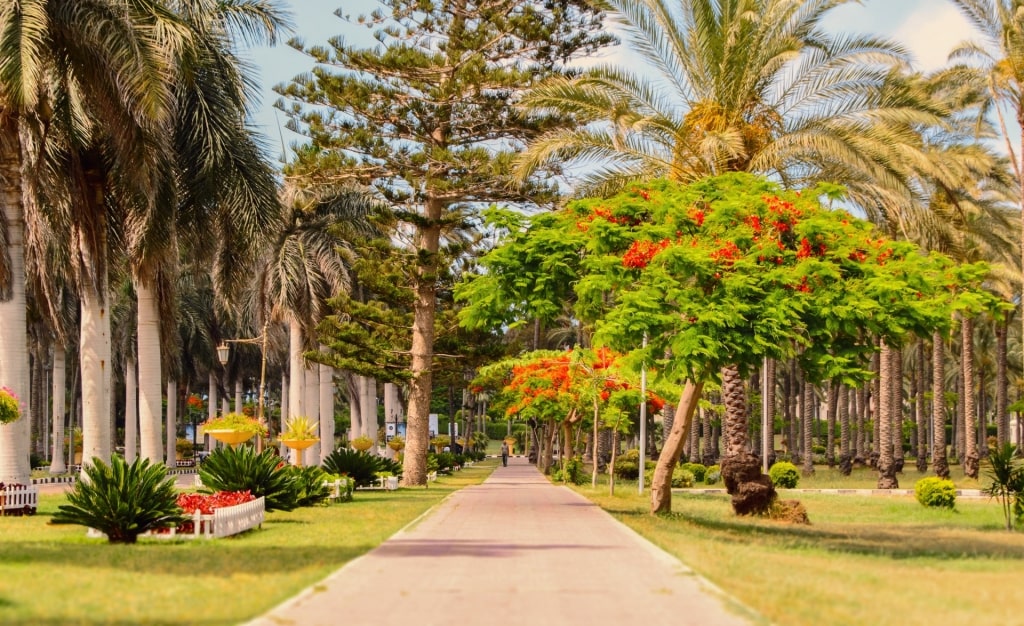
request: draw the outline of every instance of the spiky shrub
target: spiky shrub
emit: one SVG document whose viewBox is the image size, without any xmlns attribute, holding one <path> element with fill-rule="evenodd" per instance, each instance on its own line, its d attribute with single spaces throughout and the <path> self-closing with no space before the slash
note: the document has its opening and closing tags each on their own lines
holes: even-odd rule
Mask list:
<svg viewBox="0 0 1024 626">
<path fill-rule="evenodd" d="M 393 459 L 389 459 L 385 457 L 378 457 L 378 461 L 380 468 L 378 471 L 382 472 L 386 472 L 401 479 L 403 472 L 403 465 L 399 462 Z"/>
<path fill-rule="evenodd" d="M 952 509 L 955 507 L 956 491 L 954 483 L 950 480 L 944 479 L 937 477 L 929 477 L 919 480 L 915 485 L 915 496 L 919 503 L 926 507 L 945 508 Z"/>
<path fill-rule="evenodd" d="M 329 495 L 329 487 L 324 484 L 328 477 L 327 472 L 317 466 L 301 467 L 289 466 L 286 471 L 291 474 L 296 505 L 300 507 L 312 506 L 326 502 Z"/>
<path fill-rule="evenodd" d="M 377 472 L 386 471 L 381 464 L 382 458 L 361 451 L 344 448 L 338 448 L 324 459 L 323 468 L 329 473 L 341 475 L 346 475 L 354 481 L 357 486 L 368 486 L 374 483 Z"/>
<path fill-rule="evenodd" d="M 243 445 L 235 448 L 226 447 L 215 450 L 200 467 L 199 474 L 205 490 L 234 492 L 249 490 L 254 497 L 265 497 L 265 511 L 281 510 L 290 511 L 296 507 L 296 493 L 293 483 L 293 476 L 285 470 L 281 459 L 271 448 L 257 454 L 252 446 Z"/>
<path fill-rule="evenodd" d="M 120 455 L 113 455 L 109 466 L 98 458 L 93 458 L 91 464 L 83 469 L 87 479 L 78 481 L 67 495 L 68 504 L 60 506 L 51 521 L 56 524 L 77 524 L 98 530 L 106 534 L 110 543 L 136 543 L 138 536 L 148 530 L 169 526 L 183 521 L 177 498 L 173 477 L 169 477 L 164 466 L 141 458 L 129 465 Z"/>
<path fill-rule="evenodd" d="M 1006 442 L 1002 447 L 990 446 L 985 475 L 990 481 L 989 486 L 984 489 L 984 493 L 999 501 L 1004 515 L 1006 530 L 1012 530 L 1014 522 L 1024 522 L 1024 465 L 1017 457 L 1017 449 L 1015 445 Z"/>
<path fill-rule="evenodd" d="M 774 487 L 790 489 L 796 487 L 800 478 L 799 473 L 795 465 L 789 462 L 782 461 L 774 464 L 768 472 Z"/>
</svg>

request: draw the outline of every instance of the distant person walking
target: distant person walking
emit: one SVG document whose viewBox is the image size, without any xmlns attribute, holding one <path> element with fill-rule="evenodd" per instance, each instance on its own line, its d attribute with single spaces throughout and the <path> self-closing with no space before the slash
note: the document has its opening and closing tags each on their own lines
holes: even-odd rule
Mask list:
<svg viewBox="0 0 1024 626">
<path fill-rule="evenodd" d="M 501 447 L 501 455 L 503 466 L 507 467 L 508 461 L 509 451 L 509 447 L 507 442 L 503 441 Z"/>
</svg>

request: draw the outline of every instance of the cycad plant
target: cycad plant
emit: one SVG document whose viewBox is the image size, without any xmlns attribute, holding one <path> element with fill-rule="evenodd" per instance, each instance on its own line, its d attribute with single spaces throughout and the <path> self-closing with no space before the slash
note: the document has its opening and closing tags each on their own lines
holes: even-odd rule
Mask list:
<svg viewBox="0 0 1024 626">
<path fill-rule="evenodd" d="M 1012 530 L 1014 519 L 1018 522 L 1024 520 L 1024 465 L 1016 457 L 1016 446 L 1007 442 L 1001 447 L 989 447 L 988 464 L 986 475 L 991 481 L 990 485 L 983 491 L 988 495 L 999 500 L 1003 511 L 1007 530 Z"/>
<path fill-rule="evenodd" d="M 329 490 L 326 484 L 327 474 L 324 470 L 317 466 L 303 467 L 288 466 L 287 471 L 292 477 L 293 489 L 296 495 L 296 506 L 300 507 L 311 506 L 325 502 L 329 494 Z"/>
<path fill-rule="evenodd" d="M 129 465 L 122 456 L 114 455 L 109 466 L 98 458 L 93 458 L 92 463 L 84 467 L 85 480 L 78 481 L 67 496 L 69 504 L 61 505 L 51 521 L 56 524 L 78 524 L 104 532 L 110 543 L 136 543 L 138 536 L 148 530 L 168 526 L 182 521 L 181 510 L 176 503 L 177 495 L 173 478 L 168 476 L 164 466 L 141 458 Z"/>
<path fill-rule="evenodd" d="M 258 453 L 250 446 L 243 445 L 236 448 L 221 448 L 214 451 L 202 465 L 199 471 L 199 475 L 205 488 L 211 491 L 227 491 L 232 492 L 248 490 L 255 497 L 265 497 L 265 511 L 281 510 L 290 511 L 296 507 L 296 495 L 293 483 L 293 475 L 286 471 L 280 457 L 271 449 Z"/>
<path fill-rule="evenodd" d="M 346 475 L 353 480 L 356 486 L 367 486 L 373 484 L 377 473 L 381 471 L 393 471 L 394 466 L 398 466 L 400 474 L 400 466 L 396 463 L 386 467 L 382 463 L 385 459 L 361 451 L 344 448 L 338 448 L 326 457 L 323 463 L 323 467 L 329 474 Z"/>
</svg>

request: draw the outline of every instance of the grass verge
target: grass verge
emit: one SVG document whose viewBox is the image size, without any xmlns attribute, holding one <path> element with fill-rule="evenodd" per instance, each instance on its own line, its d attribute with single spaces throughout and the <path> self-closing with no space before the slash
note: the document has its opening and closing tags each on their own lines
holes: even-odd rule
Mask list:
<svg viewBox="0 0 1024 626">
<path fill-rule="evenodd" d="M 955 512 L 925 508 L 908 496 L 856 496 L 817 494 L 797 494 L 808 510 L 812 526 L 795 526 L 767 520 L 734 516 L 727 495 L 675 493 L 671 516 L 649 515 L 649 495 L 637 496 L 635 483 L 618 485 L 615 496 L 607 496 L 607 486 L 577 488 L 581 493 L 773 623 L 785 626 L 819 626 L 823 624 L 894 626 L 982 623 L 1020 623 L 1024 592 L 1019 575 L 1024 569 L 1024 533 L 1008 533 L 1002 529 L 998 504 L 985 500 L 959 500 Z"/>
<path fill-rule="evenodd" d="M 497 465 L 493 458 L 430 484 L 429 489 L 400 489 L 396 491 L 356 491 L 354 502 L 268 514 L 262 529 L 224 540 L 167 542 L 150 540 L 131 546 L 119 546 L 85 538 L 82 526 L 48 526 L 48 519 L 64 501 L 64 495 L 43 495 L 39 516 L 0 519 L 0 625 L 127 624 L 235 624 L 259 615 L 373 548 L 454 491 L 483 481 Z"/>
</svg>

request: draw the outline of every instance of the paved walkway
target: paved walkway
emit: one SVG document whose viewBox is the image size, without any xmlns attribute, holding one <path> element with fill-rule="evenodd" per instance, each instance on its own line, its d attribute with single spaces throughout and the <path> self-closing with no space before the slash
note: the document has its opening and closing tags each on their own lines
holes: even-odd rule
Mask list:
<svg viewBox="0 0 1024 626">
<path fill-rule="evenodd" d="M 437 626 L 465 622 L 503 626 L 660 624 L 714 626 L 737 626 L 755 623 L 752 614 L 729 599 L 677 561 L 571 490 L 550 484 L 526 459 L 510 459 L 509 467 L 499 467 L 483 485 L 458 490 L 428 515 L 308 590 L 249 624 L 255 626 L 352 624 L 356 625 Z"/>
</svg>

